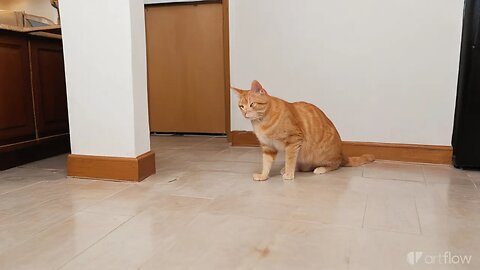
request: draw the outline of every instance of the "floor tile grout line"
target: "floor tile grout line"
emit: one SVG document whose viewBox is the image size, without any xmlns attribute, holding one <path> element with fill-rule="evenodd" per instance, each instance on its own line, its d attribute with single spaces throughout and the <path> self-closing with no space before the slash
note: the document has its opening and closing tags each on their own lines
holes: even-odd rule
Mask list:
<svg viewBox="0 0 480 270">
<path fill-rule="evenodd" d="M 35 203 L 31 205 L 26 209 L 22 210 L 24 211 L 17 212 L 14 214 L 3 219 L 0 219 L 2 221 L 10 218 L 15 217 L 19 215 L 27 212 L 41 205 L 50 201 L 62 198 L 63 197 L 56 197 L 58 198 L 49 199 L 41 201 L 37 203 Z M 42 183 L 49 182 L 48 180 L 44 180 L 37 183 L 34 184 L 37 184 Z"/>
<path fill-rule="evenodd" d="M 52 227 L 58 224 L 60 224 L 66 221 L 71 218 L 75 215 L 82 211 L 83 209 L 79 211 L 78 211 L 65 216 L 64 218 L 54 223 L 47 226 L 43 229 L 38 231 L 38 232 L 32 234 L 29 238 L 24 240 L 9 247 L 0 253 L 1 254 L 5 252 L 10 249 L 12 249 L 16 247 L 26 243 L 31 240 L 36 238 L 42 233 L 46 231 Z M 58 199 L 51 199 L 53 200 L 44 201 L 47 202 L 56 200 Z"/>
<path fill-rule="evenodd" d="M 475 180 L 474 182 L 474 178 L 473 180 L 470 176 L 467 175 L 469 180 L 470 180 L 470 181 L 474 186 L 477 191 L 480 191 L 480 189 L 477 184 Z"/>
<path fill-rule="evenodd" d="M 403 234 L 416 236 L 423 235 L 417 232 L 400 231 L 396 230 L 382 229 L 384 228 L 367 227 L 369 228 L 364 228 L 364 230 L 369 231 L 382 232 L 386 233 L 399 234 Z"/>
<path fill-rule="evenodd" d="M 410 180 L 395 178 L 377 177 L 366 176 L 362 176 L 362 177 L 367 179 L 371 179 L 375 180 L 375 179 L 391 181 L 397 181 L 413 183 L 425 183 L 425 181 Z"/>
<path fill-rule="evenodd" d="M 189 198 L 200 199 L 210 200 L 214 200 L 217 198 L 215 197 L 207 197 L 201 196 L 189 195 L 185 195 L 174 193 L 172 193 L 167 195 L 175 197 Z"/>
<path fill-rule="evenodd" d="M 10 247 L 2 252 L 0 252 L 0 254 L 7 251 L 9 249 L 13 248 L 29 241 L 33 239 L 43 232 L 47 230 L 51 227 L 57 224 L 64 222 L 70 218 L 81 212 L 89 212 L 86 210 L 92 206 L 93 205 L 89 205 L 82 208 L 75 212 L 68 215 L 64 218 L 53 224 L 33 234 L 30 238 L 23 241 Z M 46 200 L 34 205 L 26 210 L 1 220 L 2 221 L 6 220 L 13 217 L 17 216 L 32 210 L 33 209 L 46 203 L 57 200 L 63 200 L 67 198 L 63 197 L 57 197 L 59 198 L 54 198 Z M 123 189 L 118 191 L 113 194 L 110 195 L 103 199 L 99 200 L 99 202 L 100 202 L 126 189 L 126 188 Z M 95 181 L 99 181 L 97 180 L 93 180 L 92 182 L 87 184 L 87 185 L 91 185 Z M 47 182 L 45 181 L 40 181 L 43 182 Z"/>
<path fill-rule="evenodd" d="M 347 225 L 339 223 L 327 223 L 309 220 L 299 219 L 298 219 L 294 221 L 296 223 L 313 225 L 318 227 L 325 228 L 335 228 L 353 230 L 357 229 L 358 230 L 363 230 L 363 229 L 367 230 L 369 228 L 362 228 L 360 224 L 360 226 L 351 225 Z M 283 222 L 289 222 L 292 220 L 290 219 L 284 218 L 286 219 L 274 218 L 266 218 L 255 216 L 244 215 L 234 214 L 230 214 L 233 216 L 246 217 L 264 220 L 268 221 L 268 220 L 272 221 Z M 231 215 L 229 214 L 222 214 L 225 215 Z"/>
<path fill-rule="evenodd" d="M 367 193 L 365 203 L 364 212 L 362 220 L 362 225 L 361 227 L 362 229 L 365 228 L 366 216 L 367 207 L 368 205 L 369 196 Z"/>
<path fill-rule="evenodd" d="M 79 256 L 84 253 L 91 248 L 104 239 L 112 233 L 137 216 L 138 215 L 133 215 L 135 216 L 130 216 L 128 219 L 121 223 L 116 227 L 107 233 L 102 237 L 101 237 L 96 241 L 89 246 L 84 249 L 77 254 L 72 257 L 72 258 L 68 260 L 63 264 L 57 268 L 57 270 L 61 270 L 63 268 L 69 263 Z M 119 216 L 126 216 L 124 215 L 116 215 Z"/>
<path fill-rule="evenodd" d="M 1 196 L 14 192 L 19 191 L 23 189 L 27 188 L 40 183 L 42 182 L 49 181 L 47 180 L 40 180 L 40 181 L 33 183 L 20 187 L 16 189 L 10 190 L 0 194 L 0 199 L 1 197 Z M 15 181 L 14 179 L 13 181 Z"/>
<path fill-rule="evenodd" d="M 423 166 L 421 166 L 423 181 L 426 187 L 427 183 L 427 180 L 425 172 L 425 167 Z"/>
<path fill-rule="evenodd" d="M 191 219 L 185 224 L 183 225 L 186 227 L 193 223 L 193 221 L 201 214 L 206 212 L 204 212 L 208 207 L 208 206 L 212 204 L 213 203 L 213 199 L 210 203 L 202 207 L 203 209 L 199 209 L 199 211 L 193 215 Z M 137 269 L 141 269 L 150 259 L 151 258 L 156 255 L 157 251 L 157 249 L 153 249 L 150 255 L 150 256 L 140 263 L 139 267 L 137 267 Z M 146 211 L 148 210 L 143 210 Z M 60 270 L 59 268 L 58 270 Z"/>
<path fill-rule="evenodd" d="M 103 202 L 124 191 L 134 186 L 129 183 L 125 183 L 126 185 L 127 186 L 123 188 L 103 198 L 99 200 L 98 201 L 97 205 Z M 93 205 L 89 205 L 81 210 L 82 211 L 88 212 L 88 209 L 88 208 L 93 207 Z M 91 180 L 94 181 L 103 181 L 101 180 Z M 93 184 L 93 183 L 94 182 L 90 183 L 87 185 Z M 93 213 L 91 212 L 89 212 L 89 213 Z"/>
<path fill-rule="evenodd" d="M 420 235 L 423 235 L 422 225 L 421 224 L 421 220 L 419 216 L 419 214 L 417 202 L 417 198 L 415 196 L 414 198 L 415 210 L 416 212 L 417 220 L 419 228 Z"/>
</svg>

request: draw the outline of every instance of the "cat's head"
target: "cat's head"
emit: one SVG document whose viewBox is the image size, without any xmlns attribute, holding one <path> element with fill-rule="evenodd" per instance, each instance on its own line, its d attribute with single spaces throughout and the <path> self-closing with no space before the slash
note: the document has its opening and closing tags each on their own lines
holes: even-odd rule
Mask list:
<svg viewBox="0 0 480 270">
<path fill-rule="evenodd" d="M 266 113 L 270 103 L 270 97 L 267 92 L 263 87 L 258 81 L 254 80 L 251 85 L 251 90 L 243 90 L 236 88 L 231 88 L 232 90 L 239 98 L 238 106 L 243 116 L 247 119 L 252 120 L 256 120 L 260 119 L 264 117 Z"/>
</svg>

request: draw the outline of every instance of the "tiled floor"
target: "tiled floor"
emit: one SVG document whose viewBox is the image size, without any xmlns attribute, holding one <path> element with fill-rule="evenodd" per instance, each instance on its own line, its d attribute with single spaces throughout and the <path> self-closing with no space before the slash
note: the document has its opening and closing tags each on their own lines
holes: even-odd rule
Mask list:
<svg viewBox="0 0 480 270">
<path fill-rule="evenodd" d="M 261 167 L 261 154 L 259 148 L 230 148 L 225 138 L 195 137 L 164 137 L 152 137 L 152 147 L 157 153 L 157 174 L 140 183 L 122 183 L 73 179 L 65 177 L 65 156 L 60 156 L 0 172 L 0 269 L 82 269 L 341 269 L 480 269 L 480 173 L 457 170 L 447 166 L 441 166 L 378 161 L 363 167 L 345 168 L 321 176 L 310 173 L 298 173 L 294 181 L 283 181 L 279 175 L 282 157 L 275 165 L 271 179 L 265 182 L 252 182 L 251 174 Z M 456 263 L 460 256 L 471 256 L 470 263 Z"/>
</svg>

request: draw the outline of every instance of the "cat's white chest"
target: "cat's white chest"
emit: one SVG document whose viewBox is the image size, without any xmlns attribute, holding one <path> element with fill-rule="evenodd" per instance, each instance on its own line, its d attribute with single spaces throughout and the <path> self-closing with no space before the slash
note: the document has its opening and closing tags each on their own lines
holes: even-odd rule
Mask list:
<svg viewBox="0 0 480 270">
<path fill-rule="evenodd" d="M 254 125 L 254 131 L 257 137 L 261 144 L 266 145 L 267 145 L 276 149 L 277 150 L 284 150 L 284 144 L 279 141 L 270 139 L 265 135 L 257 130 Z"/>
</svg>

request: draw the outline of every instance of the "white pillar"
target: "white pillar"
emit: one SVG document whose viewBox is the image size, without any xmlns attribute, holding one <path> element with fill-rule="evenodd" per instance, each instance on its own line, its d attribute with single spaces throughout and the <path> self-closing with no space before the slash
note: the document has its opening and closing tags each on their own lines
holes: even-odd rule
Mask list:
<svg viewBox="0 0 480 270">
<path fill-rule="evenodd" d="M 143 1 L 137 0 L 61 0 L 60 6 L 65 63 L 72 154 L 82 156 L 136 158 L 150 151 L 148 116 L 145 27 Z"/>
</svg>

